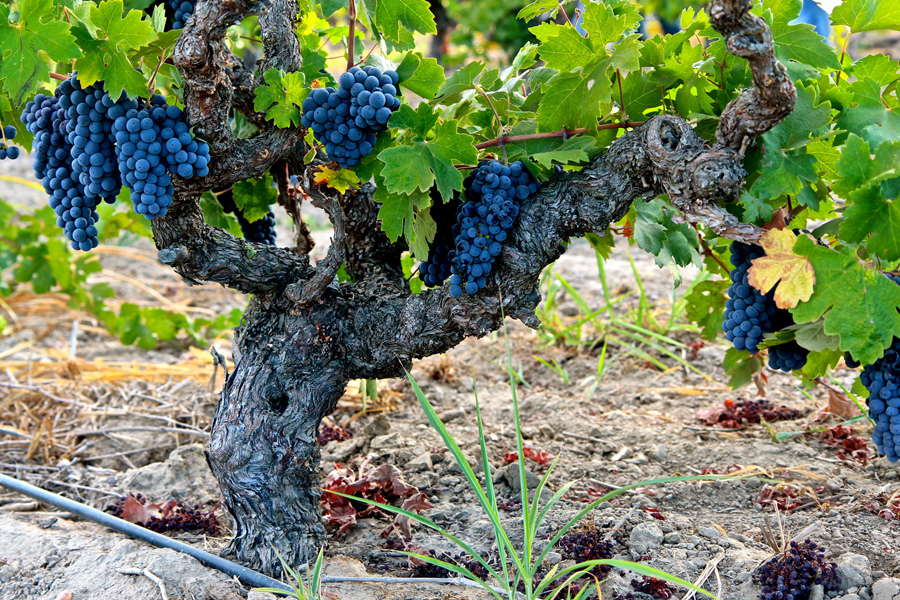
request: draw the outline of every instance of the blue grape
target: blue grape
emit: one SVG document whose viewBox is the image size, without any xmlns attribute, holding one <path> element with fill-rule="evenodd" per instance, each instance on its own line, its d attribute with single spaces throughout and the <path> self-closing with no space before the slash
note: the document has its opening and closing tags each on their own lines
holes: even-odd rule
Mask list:
<svg viewBox="0 0 900 600">
<path fill-rule="evenodd" d="M 167 0 L 167 3 L 173 12 L 173 16 L 172 29 L 182 29 L 190 16 L 193 14 L 195 7 L 195 2 L 191 0 Z"/>
<path fill-rule="evenodd" d="M 3 142 L 0 142 L 0 160 L 9 158 L 10 159 L 14 159 L 18 158 L 20 151 L 18 147 L 14 146 L 9 146 L 7 142 L 15 138 L 17 134 L 17 131 L 15 127 L 11 125 L 7 125 L 2 130 L 3 138 Z"/>
<path fill-rule="evenodd" d="M 900 458 L 900 338 L 894 336 L 891 346 L 884 352 L 883 356 L 872 364 L 864 366 L 859 379 L 869 392 L 867 401 L 869 418 L 875 423 L 872 438 L 879 452 L 886 455 L 888 462 L 898 462 Z M 900 284 L 900 277 L 888 276 L 896 283 Z"/>
<path fill-rule="evenodd" d="M 502 250 L 501 242 L 505 240 L 519 213 L 517 188 L 522 187 L 528 191 L 526 198 L 538 190 L 539 185 L 519 160 L 508 167 L 496 161 L 484 161 L 465 180 L 465 202 L 460 201 L 456 213 L 456 221 L 451 230 L 453 248 L 445 252 L 446 241 L 437 238 L 430 248 L 429 258 L 423 265 L 427 271 L 422 277 L 426 285 L 440 285 L 450 276 L 450 294 L 457 298 L 464 291 L 469 294 L 475 294 L 485 286 L 495 260 Z M 439 228 L 444 219 L 435 218 Z M 449 262 L 449 272 L 446 266 Z"/>
<path fill-rule="evenodd" d="M 773 346 L 768 349 L 768 366 L 773 369 L 788 372 L 802 368 L 806 363 L 809 351 L 792 340 L 784 344 Z"/>
<path fill-rule="evenodd" d="M 319 88 L 312 91 L 302 104 L 301 124 L 312 130 L 317 141 L 323 144 L 328 157 L 345 169 L 359 164 L 361 159 L 371 153 L 376 141 L 376 133 L 386 128 L 390 116 L 401 104 L 396 88 L 399 78 L 394 71 L 382 72 L 375 67 L 367 66 L 362 68 L 354 67 L 340 76 L 338 87 Z"/>
<path fill-rule="evenodd" d="M 786 551 L 777 555 L 759 567 L 759 582 L 761 586 L 760 600 L 808 600 L 813 585 L 820 584 L 827 593 L 840 589 L 841 578 L 837 574 L 837 564 L 825 562 L 826 549 L 808 539 L 801 544 L 793 540 Z"/>
<path fill-rule="evenodd" d="M 233 188 L 229 188 L 216 194 L 218 200 L 224 211 L 224 212 L 235 215 L 240 225 L 244 239 L 255 242 L 271 245 L 275 245 L 277 237 L 275 226 L 275 218 L 273 213 L 269 211 L 266 216 L 256 221 L 250 222 L 244 217 L 243 212 L 236 205 L 233 198 Z"/>
</svg>

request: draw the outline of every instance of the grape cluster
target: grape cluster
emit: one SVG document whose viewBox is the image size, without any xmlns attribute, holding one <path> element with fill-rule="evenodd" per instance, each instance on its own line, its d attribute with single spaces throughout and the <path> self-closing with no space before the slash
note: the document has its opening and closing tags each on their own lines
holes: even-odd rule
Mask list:
<svg viewBox="0 0 900 600">
<path fill-rule="evenodd" d="M 890 348 L 885 351 L 884 355 L 873 364 L 865 366 L 860 376 L 860 380 L 870 393 L 867 401 L 869 416 L 875 423 L 872 438 L 879 452 L 886 455 L 889 462 L 897 462 L 900 458 L 900 338 L 894 337 Z M 900 285 L 900 277 L 890 277 L 894 281 Z"/>
<path fill-rule="evenodd" d="M 242 234 L 246 240 L 275 246 L 277 237 L 275 226 L 275 216 L 270 210 L 265 217 L 252 222 L 248 221 L 244 216 L 243 213 L 236 205 L 233 198 L 233 190 L 229 187 L 227 190 L 217 193 L 217 198 L 224 211 L 227 213 L 235 215 L 241 228 Z"/>
<path fill-rule="evenodd" d="M 520 160 L 506 167 L 497 161 L 484 161 L 464 180 L 466 202 L 460 205 L 457 211 L 457 220 L 453 228 L 454 248 L 446 253 L 450 264 L 450 294 L 458 298 L 464 289 L 468 294 L 474 294 L 486 285 L 486 277 L 490 274 L 493 263 L 502 250 L 502 246 L 518 215 L 519 209 L 518 202 L 527 198 L 538 190 L 539 185 Z M 429 257 L 429 274 L 436 285 L 443 281 L 438 277 L 446 272 L 439 249 L 435 248 L 434 261 Z M 432 273 L 431 264 L 437 264 L 437 273 Z"/>
<path fill-rule="evenodd" d="M 756 353 L 765 333 L 769 333 L 780 330 L 793 324 L 793 319 L 789 311 L 777 307 L 774 300 L 774 289 L 764 295 L 749 284 L 748 273 L 752 261 L 765 255 L 764 250 L 760 247 L 739 242 L 733 242 L 731 246 L 731 262 L 734 268 L 730 273 L 731 284 L 727 293 L 729 297 L 726 303 L 725 320 L 722 327 L 727 338 L 736 349 Z M 769 367 L 777 370 L 788 371 L 801 368 L 806 364 L 808 350 L 801 347 L 794 341 L 769 348 Z"/>
<path fill-rule="evenodd" d="M 17 131 L 15 127 L 11 125 L 7 125 L 2 130 L 3 140 L 0 144 L 0 160 L 9 158 L 10 159 L 14 159 L 18 158 L 20 151 L 18 147 L 14 146 L 9 146 L 8 142 L 16 137 Z"/>
<path fill-rule="evenodd" d="M 123 97 L 115 101 L 104 91 L 102 82 L 83 87 L 74 75 L 58 85 L 52 97 L 39 94 L 25 106 L 21 119 L 34 137 L 34 171 L 50 198 L 49 204 L 57 214 L 57 222 L 75 249 L 90 250 L 98 244 L 96 208 L 100 201 L 114 203 L 124 182 L 129 187 L 135 210 L 149 219 L 164 215 L 171 204 L 173 189 L 167 168 L 185 178 L 208 175 L 209 149 L 206 144 L 192 139 L 180 108 L 168 106 L 163 96 L 156 95 L 147 103 Z"/>
<path fill-rule="evenodd" d="M 434 239 L 429 246 L 429 254 L 427 260 L 420 264 L 419 269 L 420 277 L 426 286 L 440 286 L 451 274 L 451 265 L 449 254 L 454 247 L 454 241 L 453 226 L 439 226 Z M 462 203 L 458 195 L 454 195 L 449 202 L 443 202 L 439 192 L 432 190 L 432 206 L 430 210 L 430 216 L 436 224 L 448 224 L 456 221 L 456 215 Z"/>
<path fill-rule="evenodd" d="M 768 350 L 768 366 L 773 369 L 788 372 L 803 368 L 807 361 L 809 350 L 800 346 L 797 342 L 792 340 L 783 344 L 770 347 Z"/>
<path fill-rule="evenodd" d="M 312 91 L 302 104 L 301 122 L 303 126 L 312 129 L 317 140 L 324 145 L 329 158 L 336 161 L 345 168 L 358 164 L 361 158 L 370 154 L 376 141 L 375 133 L 386 128 L 391 115 L 401 104 L 397 88 L 399 77 L 395 71 L 381 72 L 377 67 L 367 66 L 361 69 L 355 66 L 340 76 L 338 88 L 319 88 Z"/>
<path fill-rule="evenodd" d="M 564 535 L 558 542 L 561 554 L 565 560 L 573 560 L 577 562 L 610 559 L 616 555 L 616 547 L 613 541 L 604 539 L 604 533 L 591 524 L 586 526 L 579 530 Z M 591 569 L 590 573 L 602 581 L 613 568 L 609 565 L 598 565 Z"/>
<path fill-rule="evenodd" d="M 762 589 L 759 600 L 808 600 L 813 585 L 818 584 L 822 585 L 826 592 L 838 590 L 841 578 L 836 574 L 836 565 L 825 561 L 825 549 L 807 539 L 802 545 L 792 540 L 787 551 L 763 564 L 759 569 L 759 578 Z"/>
<path fill-rule="evenodd" d="M 189 17 L 193 14 L 195 6 L 195 2 L 190 0 L 166 0 L 173 13 L 173 18 L 172 29 L 182 29 Z"/>
</svg>

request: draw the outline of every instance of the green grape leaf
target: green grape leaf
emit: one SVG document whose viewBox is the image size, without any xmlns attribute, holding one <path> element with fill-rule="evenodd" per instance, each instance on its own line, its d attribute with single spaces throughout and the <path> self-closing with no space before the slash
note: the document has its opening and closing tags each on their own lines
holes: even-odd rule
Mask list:
<svg viewBox="0 0 900 600">
<path fill-rule="evenodd" d="M 422 261 L 427 260 L 429 252 L 429 244 L 434 240 L 437 230 L 437 225 L 427 210 L 418 210 L 416 214 L 413 227 L 413 233 L 412 237 L 407 236 L 410 249 L 416 258 Z"/>
<path fill-rule="evenodd" d="M 855 134 L 850 134 L 841 150 L 840 157 L 836 165 L 839 175 L 831 186 L 833 191 L 843 197 L 860 188 L 880 183 L 888 179 L 900 177 L 900 142 L 882 144 L 877 150 L 873 159 L 870 146 L 867 142 Z"/>
<path fill-rule="evenodd" d="M 587 136 L 582 137 L 573 137 L 566 140 L 557 148 L 543 152 L 539 152 L 531 155 L 530 158 L 546 169 L 551 168 L 554 163 L 565 164 L 581 163 L 589 160 L 590 154 L 597 148 L 594 139 Z"/>
<path fill-rule="evenodd" d="M 434 58 L 423 58 L 421 54 L 411 52 L 406 54 L 396 70 L 399 77 L 401 86 L 424 98 L 429 99 L 433 98 L 444 84 L 446 80 L 443 69 Z"/>
<path fill-rule="evenodd" d="M 326 19 L 339 10 L 348 7 L 348 0 L 319 0 L 319 4 L 321 5 L 323 15 Z"/>
<path fill-rule="evenodd" d="M 550 13 L 548 16 L 552 19 L 560 7 L 559 0 L 535 0 L 520 10 L 515 18 L 526 21 L 531 21 L 536 17 L 545 13 Z"/>
<path fill-rule="evenodd" d="M 438 33 L 428 0 L 360 0 L 371 22 L 381 35 L 396 44 L 408 44 L 411 39 L 410 32 L 417 32 L 425 34 L 433 34 Z"/>
<path fill-rule="evenodd" d="M 593 250 L 604 259 L 608 259 L 611 255 L 612 251 L 615 246 L 615 239 L 611 232 L 606 231 L 603 235 L 587 232 L 585 238 Z"/>
<path fill-rule="evenodd" d="M 485 63 L 478 61 L 474 61 L 455 71 L 445 82 L 440 88 L 435 97 L 447 105 L 452 102 L 452 97 L 456 95 L 475 88 L 475 83 L 485 68 Z"/>
<path fill-rule="evenodd" d="M 839 337 L 826 333 L 824 327 L 824 320 L 818 320 L 810 323 L 806 323 L 796 326 L 794 334 L 794 338 L 798 345 L 811 351 L 818 352 L 822 352 L 826 350 L 839 350 Z"/>
<path fill-rule="evenodd" d="M 214 193 L 208 191 L 203 194 L 200 199 L 200 205 L 206 223 L 213 227 L 218 227 L 227 231 L 238 237 L 242 236 L 239 224 L 235 217 L 224 212 L 221 205 L 216 198 Z"/>
<path fill-rule="evenodd" d="M 824 314 L 824 333 L 840 337 L 840 348 L 864 364 L 870 364 L 879 358 L 891 343 L 894 336 L 900 336 L 900 314 L 896 311 L 900 304 L 900 287 L 878 272 L 865 268 L 858 262 L 852 248 L 845 248 L 840 252 L 818 245 L 806 236 L 800 236 L 794 247 L 794 253 L 809 258 L 815 271 L 816 285 L 812 296 L 808 302 L 798 304 L 791 312 L 798 324 L 818 320 Z"/>
<path fill-rule="evenodd" d="M 453 191 L 462 189 L 463 177 L 453 164 L 475 165 L 478 159 L 473 137 L 457 131 L 457 120 L 449 120 L 437 124 L 437 116 L 426 103 L 421 103 L 417 112 L 405 106 L 393 114 L 390 122 L 392 127 L 398 126 L 407 128 L 417 134 L 417 140 L 409 145 L 393 147 L 378 153 L 378 159 L 385 164 L 381 174 L 389 191 L 393 193 L 411 194 L 418 190 L 425 193 L 436 183 L 438 190 L 446 201 L 453 195 Z M 433 130 L 433 137 L 425 138 Z"/>
<path fill-rule="evenodd" d="M 561 73 L 556 75 L 544 86 L 545 92 L 538 108 L 538 126 L 541 131 L 555 131 L 564 128 L 573 128 L 584 127 L 594 129 L 602 115 L 607 113 L 611 103 L 612 83 L 608 72 L 609 58 L 596 63 L 592 71 L 585 69 L 585 73 Z"/>
<path fill-rule="evenodd" d="M 815 88 L 797 85 L 797 101 L 794 111 L 773 129 L 762 136 L 763 144 L 763 157 L 760 175 L 751 187 L 750 193 L 759 199 L 777 198 L 783 194 L 797 195 L 803 187 L 803 182 L 814 182 L 820 179 L 815 167 L 817 159 L 806 152 L 804 146 L 811 140 L 810 135 L 831 123 L 831 108 L 828 102 L 815 105 Z"/>
<path fill-rule="evenodd" d="M 723 365 L 726 372 L 729 376 L 729 384 L 734 390 L 749 383 L 753 380 L 753 376 L 763 368 L 763 361 L 759 354 L 752 355 L 746 351 L 738 350 L 730 346 L 725 354 Z"/>
<path fill-rule="evenodd" d="M 644 120 L 644 117 L 656 112 L 663 106 L 663 92 L 657 84 L 652 81 L 652 74 L 642 71 L 636 71 L 628 74 L 622 80 L 622 97 L 624 101 L 624 111 L 632 120 Z"/>
<path fill-rule="evenodd" d="M 668 268 L 674 277 L 676 287 L 681 284 L 682 278 L 679 267 L 684 267 L 694 262 L 701 263 L 699 252 L 699 239 L 695 230 L 685 223 L 675 223 L 672 219 L 672 213 L 657 200 L 634 203 L 636 218 L 634 226 L 634 237 L 639 247 L 653 254 L 658 266 Z"/>
<path fill-rule="evenodd" d="M 840 70 L 841 66 L 834 48 L 829 44 L 825 38 L 815 33 L 813 26 L 805 23 L 791 24 L 798 18 L 802 4 L 802 0 L 764 0 L 763 5 L 764 9 L 770 9 L 772 13 L 771 27 L 776 57 L 784 62 L 792 61 L 818 68 Z"/>
<path fill-rule="evenodd" d="M 5 81 L 4 88 L 16 106 L 20 105 L 37 90 L 38 85 L 49 77 L 49 65 L 41 56 L 41 50 L 53 61 L 62 62 L 83 56 L 71 32 L 71 27 L 58 12 L 51 0 L 20 0 L 18 4 L 19 18 L 17 23 L 9 23 L 10 4 L 0 4 L 0 81 Z"/>
<path fill-rule="evenodd" d="M 595 44 L 593 39 L 584 37 L 573 27 L 567 24 L 560 24 L 548 22 L 529 29 L 540 42 L 539 53 L 541 59 L 545 62 L 547 67 L 565 72 L 582 67 L 586 68 L 606 55 L 605 47 L 599 41 Z M 590 10 L 597 10 L 607 5 L 589 3 Z"/>
<path fill-rule="evenodd" d="M 306 81 L 313 81 L 323 76 L 321 71 L 326 68 L 326 60 L 327 56 L 321 52 L 304 46 L 301 50 L 302 66 L 300 72 L 304 77 Z"/>
<path fill-rule="evenodd" d="M 842 129 L 854 132 L 874 146 L 879 146 L 882 142 L 900 139 L 900 108 L 887 106 L 881 96 L 881 85 L 877 80 L 867 77 L 863 77 L 850 85 L 857 106 L 845 106 L 837 120 L 837 126 Z"/>
<path fill-rule="evenodd" d="M 856 62 L 852 66 L 852 73 L 857 80 L 872 79 L 882 86 L 886 86 L 898 80 L 898 69 L 900 66 L 897 61 L 884 54 L 873 54 L 864 57 Z"/>
<path fill-rule="evenodd" d="M 107 0 L 97 5 L 92 5 L 90 13 L 91 21 L 95 29 L 93 36 L 81 29 L 74 30 L 78 43 L 84 52 L 84 56 L 76 60 L 79 80 L 84 87 L 103 80 L 105 89 L 114 100 L 119 98 L 123 92 L 132 97 L 145 96 L 150 94 L 144 76 L 136 70 L 129 51 L 137 50 L 158 38 L 149 19 L 143 19 L 144 14 L 136 10 L 131 10 L 123 17 L 123 0 Z"/>
<path fill-rule="evenodd" d="M 274 181 L 271 175 L 267 173 L 264 177 L 257 179 L 250 178 L 236 183 L 233 189 L 233 197 L 236 207 L 242 211 L 245 219 L 250 222 L 256 221 L 266 216 L 269 211 L 269 207 L 277 202 L 277 189 L 272 185 Z"/>
<path fill-rule="evenodd" d="M 706 340 L 713 341 L 721 334 L 726 300 L 725 292 L 731 283 L 727 280 L 705 280 L 692 286 L 690 292 L 685 296 L 686 314 L 689 319 L 701 327 L 701 337 Z"/>
<path fill-rule="evenodd" d="M 416 211 L 426 209 L 430 206 L 431 198 L 429 193 L 416 191 L 409 195 L 405 194 L 394 194 L 388 191 L 386 187 L 379 184 L 373 197 L 375 202 L 381 204 L 378 214 L 378 218 L 382 223 L 382 229 L 391 241 L 396 242 L 402 235 L 413 239 L 415 235 L 415 225 Z"/>
<path fill-rule="evenodd" d="M 271 119 L 278 128 L 286 128 L 292 125 L 299 126 L 301 114 L 299 106 L 310 91 L 304 88 L 305 78 L 303 74 L 298 72 L 286 74 L 274 67 L 264 73 L 265 85 L 261 85 L 255 89 L 254 109 L 266 113 L 267 119 Z"/>
<path fill-rule="evenodd" d="M 900 6 L 897 2 L 880 0 L 845 0 L 831 12 L 831 22 L 836 25 L 844 25 L 850 28 L 853 33 L 886 29 L 900 30 Z"/>
</svg>

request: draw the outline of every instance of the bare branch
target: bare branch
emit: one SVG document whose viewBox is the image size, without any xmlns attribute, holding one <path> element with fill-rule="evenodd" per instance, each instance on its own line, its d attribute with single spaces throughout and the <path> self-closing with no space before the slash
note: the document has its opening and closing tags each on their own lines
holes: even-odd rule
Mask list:
<svg viewBox="0 0 900 600">
<path fill-rule="evenodd" d="M 344 260 L 344 251 L 346 243 L 346 220 L 341 205 L 334 196 L 311 191 L 310 196 L 314 205 L 326 210 L 334 228 L 334 235 L 326 257 L 317 263 L 314 275 L 304 283 L 295 283 L 288 286 L 285 291 L 287 297 L 300 306 L 304 306 L 314 301 L 319 300 L 325 288 L 333 282 L 340 267 Z"/>
</svg>

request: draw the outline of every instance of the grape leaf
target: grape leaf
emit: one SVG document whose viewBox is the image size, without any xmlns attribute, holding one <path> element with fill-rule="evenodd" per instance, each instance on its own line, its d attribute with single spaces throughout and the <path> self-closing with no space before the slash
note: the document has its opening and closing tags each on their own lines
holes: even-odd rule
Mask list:
<svg viewBox="0 0 900 600">
<path fill-rule="evenodd" d="M 548 16 L 552 19 L 560 7 L 559 0 L 534 0 L 519 11 L 516 18 L 526 21 L 531 21 L 536 17 L 545 13 L 550 13 Z"/>
<path fill-rule="evenodd" d="M 302 73 L 297 72 L 286 74 L 274 67 L 264 73 L 265 85 L 261 85 L 255 89 L 254 109 L 258 111 L 265 111 L 267 119 L 272 120 L 276 127 L 282 128 L 299 125 L 301 114 L 299 106 L 309 92 L 304 86 L 305 78 Z"/>
<path fill-rule="evenodd" d="M 373 197 L 374 201 L 381 204 L 378 214 L 378 218 L 382 223 L 382 229 L 391 241 L 395 242 L 400 236 L 405 235 L 409 238 L 415 236 L 415 211 L 429 208 L 431 201 L 430 193 L 416 191 L 409 195 L 403 194 L 394 194 L 386 190 L 386 186 L 378 185 Z"/>
<path fill-rule="evenodd" d="M 326 19 L 339 10 L 348 6 L 348 0 L 319 0 L 319 4 L 321 5 L 323 15 Z"/>
<path fill-rule="evenodd" d="M 545 62 L 547 67 L 565 72 L 582 67 L 587 68 L 598 60 L 606 56 L 605 46 L 599 41 L 595 43 L 593 39 L 584 37 L 574 28 L 567 24 L 559 24 L 548 22 L 529 29 L 540 42 L 539 53 L 541 59 Z M 600 10 L 601 4 L 589 3 L 589 10 Z"/>
<path fill-rule="evenodd" d="M 840 251 L 819 246 L 806 236 L 800 236 L 794 246 L 794 253 L 809 258 L 815 271 L 816 285 L 810 300 L 799 304 L 790 311 L 798 323 L 810 322 L 824 316 L 824 330 L 827 334 L 840 336 L 840 350 L 850 352 L 853 358 L 865 364 L 870 364 L 879 358 L 890 344 L 894 336 L 900 336 L 900 314 L 896 311 L 900 303 L 900 287 L 878 272 L 860 266 L 852 248 L 844 248 Z"/>
<path fill-rule="evenodd" d="M 391 127 L 395 124 L 394 117 L 398 118 L 397 123 L 406 123 L 414 114 L 418 120 L 413 123 L 414 130 L 418 135 L 418 139 L 409 145 L 390 148 L 378 154 L 378 159 L 386 164 L 381 172 L 387 187 L 391 193 L 411 194 L 418 190 L 425 193 L 435 184 L 445 201 L 451 197 L 454 190 L 462 190 L 463 177 L 453 164 L 475 165 L 478 159 L 473 137 L 457 131 L 457 120 L 448 120 L 433 127 L 433 138 L 425 139 L 426 134 L 421 127 L 422 119 L 437 119 L 427 104 L 421 103 L 418 111 L 398 111 L 391 119 Z"/>
<path fill-rule="evenodd" d="M 609 62 L 608 58 L 597 63 L 592 70 L 581 73 L 561 73 L 555 76 L 544 86 L 545 92 L 538 109 L 538 123 L 540 131 L 555 131 L 564 128 L 586 127 L 593 130 L 602 115 L 607 113 L 611 105 L 612 83 L 608 72 Z"/>
<path fill-rule="evenodd" d="M 684 267 L 696 261 L 698 265 L 702 261 L 698 251 L 699 243 L 696 231 L 685 223 L 675 223 L 672 219 L 672 213 L 657 200 L 634 203 L 636 214 L 634 237 L 638 246 L 654 255 L 658 266 L 668 268 L 674 277 L 676 288 L 681 284 L 682 279 L 679 267 Z"/>
<path fill-rule="evenodd" d="M 429 244 L 434 240 L 437 230 L 437 225 L 427 210 L 418 210 L 416 214 L 413 226 L 413 234 L 411 238 L 407 236 L 410 249 L 417 259 L 424 261 L 427 260 L 429 252 Z"/>
<path fill-rule="evenodd" d="M 792 113 L 774 128 L 762 136 L 764 156 L 762 162 L 760 175 L 751 187 L 750 192 L 759 199 L 777 198 L 783 194 L 796 195 L 801 191 L 804 182 L 814 182 L 820 179 L 815 168 L 816 161 L 814 157 L 806 153 L 804 147 L 809 140 L 812 133 L 828 125 L 831 120 L 831 108 L 828 102 L 815 105 L 815 89 L 797 84 L 797 103 Z"/>
<path fill-rule="evenodd" d="M 444 103 L 447 104 L 452 102 L 451 97 L 466 91 L 474 89 L 476 81 L 481 74 L 485 67 L 485 63 L 478 61 L 474 61 L 455 71 L 444 83 L 440 88 L 435 97 Z"/>
<path fill-rule="evenodd" d="M 900 29 L 900 3 L 881 0 L 845 0 L 831 12 L 831 22 L 836 25 L 846 25 L 854 33 L 884 29 Z"/>
<path fill-rule="evenodd" d="M 725 292 L 731 283 L 727 280 L 707 280 L 693 285 L 690 292 L 685 296 L 686 310 L 687 317 L 701 327 L 701 337 L 706 340 L 713 341 L 721 334 L 726 300 Z"/>
<path fill-rule="evenodd" d="M 360 0 L 375 28 L 387 39 L 397 44 L 407 44 L 411 39 L 410 32 L 429 33 L 437 33 L 436 25 L 427 0 Z"/>
<path fill-rule="evenodd" d="M 553 163 L 566 164 L 578 163 L 587 161 L 590 157 L 588 153 L 594 151 L 596 147 L 593 138 L 586 136 L 581 137 L 573 137 L 566 140 L 557 148 L 543 152 L 534 153 L 529 157 L 543 167 L 548 169 L 552 167 Z"/>
<path fill-rule="evenodd" d="M 231 233 L 237 237 L 241 237 L 241 230 L 238 222 L 235 217 L 224 212 L 223 208 L 216 198 L 214 193 L 208 191 L 201 196 L 200 200 L 200 204 L 203 215 L 204 221 L 211 226 L 221 228 Z"/>
<path fill-rule="evenodd" d="M 752 355 L 746 351 L 738 350 L 730 346 L 726 351 L 723 366 L 726 372 L 729 376 L 729 384 L 734 390 L 749 383 L 753 380 L 753 376 L 763 368 L 763 361 L 759 354 Z"/>
<path fill-rule="evenodd" d="M 811 351 L 820 352 L 827 350 L 839 350 L 839 337 L 827 334 L 824 329 L 824 320 L 819 320 L 811 322 L 795 326 L 794 338 L 798 345 Z"/>
<path fill-rule="evenodd" d="M 874 146 L 879 146 L 882 142 L 900 139 L 900 108 L 890 106 L 881 97 L 881 84 L 876 80 L 864 76 L 850 85 L 857 106 L 845 106 L 837 120 L 838 127 L 855 133 Z"/>
<path fill-rule="evenodd" d="M 427 99 L 434 98 L 445 82 L 444 70 L 434 58 L 423 58 L 421 54 L 409 52 L 405 55 L 403 60 L 396 70 L 399 77 L 401 86 Z"/>
<path fill-rule="evenodd" d="M 800 302 L 807 302 L 812 295 L 815 282 L 815 274 L 809 259 L 795 255 L 792 249 L 798 237 L 789 229 L 771 229 L 761 237 L 760 243 L 766 252 L 765 256 L 753 260 L 748 273 L 748 280 L 750 284 L 764 294 L 777 285 L 774 297 L 777 307 L 784 309 L 792 308 Z"/>
<path fill-rule="evenodd" d="M 322 52 L 310 48 L 302 47 L 301 52 L 302 66 L 300 71 L 308 82 L 324 77 L 322 72 L 325 68 L 327 63 L 327 56 Z"/>
<path fill-rule="evenodd" d="M 806 23 L 791 24 L 798 18 L 802 4 L 802 0 L 764 0 L 763 7 L 772 11 L 771 27 L 776 57 L 785 62 L 793 60 L 799 63 L 818 68 L 840 70 L 841 64 L 834 49 L 825 38 L 816 34 L 813 26 Z"/>
<path fill-rule="evenodd" d="M 143 75 L 136 70 L 128 51 L 136 50 L 154 41 L 157 37 L 150 20 L 143 20 L 144 14 L 136 10 L 131 10 L 123 17 L 123 0 L 107 0 L 97 5 L 91 5 L 90 17 L 95 30 L 93 34 L 81 29 L 73 30 L 79 44 L 84 52 L 84 56 L 76 60 L 79 80 L 84 87 L 103 80 L 105 89 L 114 100 L 119 98 L 124 91 L 131 97 L 146 96 L 150 93 Z"/>
<path fill-rule="evenodd" d="M 49 66 L 41 56 L 41 50 L 53 61 L 62 62 L 82 56 L 81 52 L 70 30 L 71 26 L 58 15 L 52 0 L 21 0 L 18 4 L 19 18 L 17 23 L 9 23 L 10 4 L 0 4 L 0 80 L 6 80 L 4 88 L 17 106 L 22 104 L 26 98 L 36 92 L 39 83 L 46 81 L 49 75 Z"/>
<path fill-rule="evenodd" d="M 343 194 L 350 188 L 359 189 L 360 183 L 359 178 L 353 170 L 345 169 L 332 170 L 327 167 L 321 166 L 314 176 L 314 182 L 318 185 L 325 185 L 338 191 Z"/>
<path fill-rule="evenodd" d="M 266 216 L 269 211 L 269 207 L 277 202 L 277 190 L 272 185 L 274 180 L 268 172 L 264 177 L 257 179 L 250 178 L 235 184 L 233 190 L 233 197 L 235 204 L 243 213 L 245 219 L 250 222 L 256 221 Z"/>
</svg>

